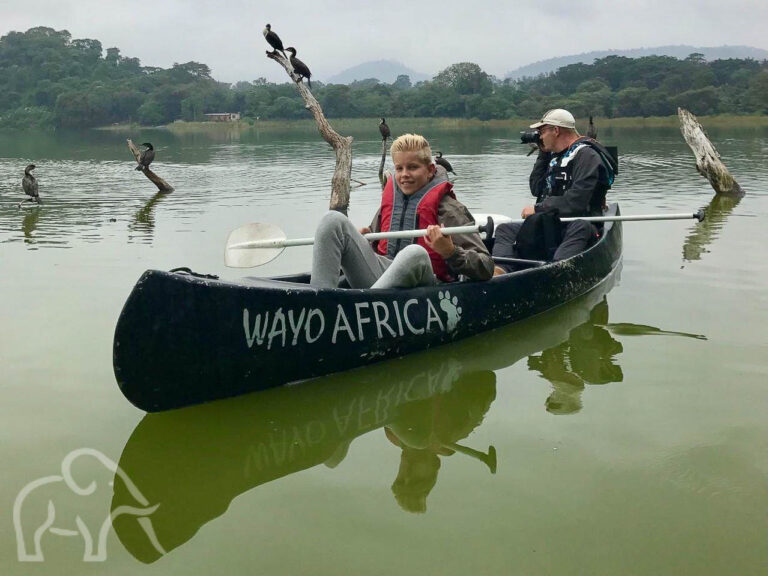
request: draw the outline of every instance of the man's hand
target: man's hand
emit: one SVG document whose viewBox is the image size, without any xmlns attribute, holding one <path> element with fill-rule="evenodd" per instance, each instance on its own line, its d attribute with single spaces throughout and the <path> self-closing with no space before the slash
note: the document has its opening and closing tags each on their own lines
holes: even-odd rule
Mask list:
<svg viewBox="0 0 768 576">
<path fill-rule="evenodd" d="M 450 236 L 443 235 L 441 229 L 442 226 L 434 225 L 429 225 L 427 228 L 427 235 L 425 238 L 426 244 L 433 250 L 445 259 L 449 258 L 455 251 L 455 247 Z"/>
<path fill-rule="evenodd" d="M 359 233 L 362 235 L 366 235 L 365 234 L 371 233 L 371 229 L 368 227 L 364 227 L 359 229 Z"/>
<path fill-rule="evenodd" d="M 535 212 L 535 207 L 532 205 L 526 205 L 522 211 L 521 216 L 524 219 L 534 214 Z"/>
</svg>

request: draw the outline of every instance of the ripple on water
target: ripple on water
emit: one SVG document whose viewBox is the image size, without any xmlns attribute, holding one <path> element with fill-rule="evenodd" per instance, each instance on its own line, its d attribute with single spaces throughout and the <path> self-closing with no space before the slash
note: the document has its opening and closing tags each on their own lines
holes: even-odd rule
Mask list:
<svg viewBox="0 0 768 576">
<path fill-rule="evenodd" d="M 178 145 L 162 145 L 153 168 L 176 189 L 172 195 L 158 196 L 154 186 L 124 158 L 124 149 L 113 159 L 83 159 L 87 150 L 71 154 L 79 159 L 39 159 L 36 171 L 44 204 L 41 208 L 18 210 L 15 205 L 24 198 L 19 184 L 26 159 L 0 157 L 0 242 L 24 242 L 38 246 L 65 246 L 72 241 L 95 242 L 104 237 L 128 232 L 129 241 L 146 241 L 159 220 L 172 229 L 196 227 L 192 224 L 212 213 L 237 210 L 285 219 L 293 211 L 307 211 L 315 221 L 326 208 L 336 157 L 324 140 L 261 136 L 259 141 L 212 143 L 193 138 Z M 619 142 L 621 172 L 608 199 L 621 202 L 623 213 L 695 209 L 706 204 L 713 195 L 706 181 L 695 173 L 692 156 L 676 134 L 662 135 L 638 132 L 630 143 Z M 457 172 L 454 182 L 457 195 L 471 210 L 517 215 L 523 205 L 533 202 L 527 183 L 533 159 L 515 139 L 491 138 L 473 143 L 472 153 L 445 152 Z M 364 208 L 366 213 L 375 209 L 380 192 L 377 174 L 381 158 L 379 141 L 354 140 L 352 177 L 367 184 L 351 189 L 355 209 Z M 768 168 L 756 160 L 766 148 L 766 139 L 746 140 L 742 138 L 722 144 L 730 166 L 751 194 L 765 194 Z M 392 170 L 391 158 L 387 154 L 386 169 Z M 750 209 L 746 201 L 737 210 Z M 444 149 L 458 148 L 449 144 Z"/>
</svg>

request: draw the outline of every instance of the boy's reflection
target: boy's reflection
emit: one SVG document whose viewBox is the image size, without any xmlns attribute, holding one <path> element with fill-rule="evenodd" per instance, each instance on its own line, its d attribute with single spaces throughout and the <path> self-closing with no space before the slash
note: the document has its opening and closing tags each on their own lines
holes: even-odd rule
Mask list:
<svg viewBox="0 0 768 576">
<path fill-rule="evenodd" d="M 466 374 L 459 378 L 448 393 L 411 403 L 404 407 L 399 418 L 385 427 L 385 433 L 388 439 L 402 450 L 398 474 L 392 486 L 392 491 L 398 503 L 404 510 L 417 513 L 426 512 L 426 498 L 436 484 L 441 462 L 440 457 L 446 457 L 458 452 L 474 457 L 484 462 L 494 473 L 496 468 L 495 450 L 491 445 L 488 454 L 456 444 L 462 439 L 469 435 L 482 421 L 495 397 L 495 374 L 491 370 Z"/>
</svg>

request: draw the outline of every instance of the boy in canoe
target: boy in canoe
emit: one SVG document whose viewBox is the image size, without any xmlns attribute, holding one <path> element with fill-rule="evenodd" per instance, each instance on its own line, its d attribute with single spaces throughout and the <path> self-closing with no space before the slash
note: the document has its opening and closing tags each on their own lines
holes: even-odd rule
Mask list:
<svg viewBox="0 0 768 576">
<path fill-rule="evenodd" d="M 478 233 L 442 235 L 441 226 L 450 227 L 471 225 L 474 221 L 466 207 L 457 200 L 444 170 L 436 168 L 428 141 L 422 135 L 406 134 L 396 139 L 390 148 L 396 174 L 386 182 L 382 195 L 381 204 L 370 226 L 357 230 L 347 217 L 337 211 L 330 211 L 322 219 L 316 231 L 311 280 L 311 285 L 320 288 L 334 288 L 338 286 L 340 268 L 352 288 L 407 288 L 456 281 L 460 274 L 474 280 L 489 280 L 493 273 L 493 261 Z M 371 244 L 362 236 L 367 232 L 426 229 L 427 237 L 379 240 Z"/>
</svg>

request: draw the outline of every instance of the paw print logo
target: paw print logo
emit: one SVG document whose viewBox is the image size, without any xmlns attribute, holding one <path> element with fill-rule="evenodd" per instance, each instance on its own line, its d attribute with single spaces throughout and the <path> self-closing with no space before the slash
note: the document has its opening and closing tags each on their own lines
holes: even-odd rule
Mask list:
<svg viewBox="0 0 768 576">
<path fill-rule="evenodd" d="M 458 297 L 451 297 L 450 293 L 447 289 L 445 292 L 441 291 L 438 293 L 439 303 L 442 310 L 446 313 L 447 319 L 447 331 L 451 332 L 455 330 L 458 323 L 461 318 L 462 308 L 458 304 Z"/>
</svg>

